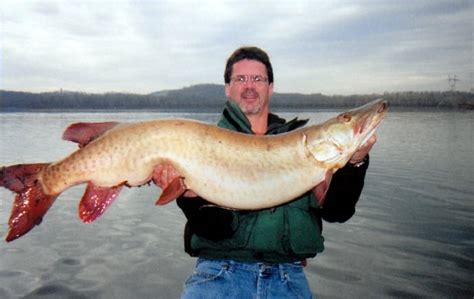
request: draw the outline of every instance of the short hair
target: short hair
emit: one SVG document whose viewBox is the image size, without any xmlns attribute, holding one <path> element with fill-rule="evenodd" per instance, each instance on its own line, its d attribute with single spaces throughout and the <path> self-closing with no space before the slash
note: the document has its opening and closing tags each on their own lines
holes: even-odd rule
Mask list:
<svg viewBox="0 0 474 299">
<path fill-rule="evenodd" d="M 233 65 L 238 62 L 245 59 L 254 60 L 258 61 L 262 63 L 266 66 L 269 83 L 273 83 L 274 80 L 273 75 L 273 71 L 271 63 L 268 54 L 260 48 L 252 46 L 247 46 L 245 47 L 241 47 L 234 51 L 231 55 L 227 60 L 225 69 L 224 74 L 224 80 L 226 84 L 229 84 L 231 79 Z"/>
</svg>

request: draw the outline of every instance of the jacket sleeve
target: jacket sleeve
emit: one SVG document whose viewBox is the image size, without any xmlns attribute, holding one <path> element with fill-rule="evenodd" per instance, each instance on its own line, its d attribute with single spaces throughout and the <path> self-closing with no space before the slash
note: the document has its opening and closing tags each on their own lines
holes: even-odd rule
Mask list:
<svg viewBox="0 0 474 299">
<path fill-rule="evenodd" d="M 358 201 L 364 185 L 364 181 L 369 162 L 369 157 L 367 156 L 364 164 L 359 167 L 355 167 L 349 164 L 349 163 L 334 174 L 329 187 L 323 207 L 319 212 L 320 216 L 325 220 L 329 222 L 345 222 L 351 218 L 355 212 L 355 206 Z"/>
</svg>

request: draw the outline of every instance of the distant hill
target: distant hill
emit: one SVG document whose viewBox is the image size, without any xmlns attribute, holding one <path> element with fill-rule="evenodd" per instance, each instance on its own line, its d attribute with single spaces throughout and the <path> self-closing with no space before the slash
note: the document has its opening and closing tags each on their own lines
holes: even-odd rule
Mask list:
<svg viewBox="0 0 474 299">
<path fill-rule="evenodd" d="M 152 93 L 147 96 L 155 97 L 155 98 L 159 107 L 165 107 L 171 109 L 183 109 L 198 110 L 205 109 L 218 110 L 222 109 L 226 99 L 223 85 L 213 84 L 200 84 L 187 87 L 181 89 L 162 91 Z"/>
<path fill-rule="evenodd" d="M 213 84 L 200 84 L 173 90 L 165 90 L 143 95 L 124 93 L 114 93 L 94 94 L 79 92 L 54 92 L 34 93 L 0 90 L 0 111 L 51 110 L 104 110 L 108 111 L 117 110 L 156 110 L 161 111 L 178 110 L 197 111 L 220 112 L 226 99 L 223 85 Z M 399 92 L 380 94 L 340 96 L 329 96 L 321 94 L 275 93 L 271 101 L 272 110 L 307 110 L 312 109 L 348 107 L 352 108 L 381 97 L 389 101 L 392 107 L 409 108 L 438 108 L 461 109 L 474 109 L 474 93 L 460 92 Z"/>
</svg>

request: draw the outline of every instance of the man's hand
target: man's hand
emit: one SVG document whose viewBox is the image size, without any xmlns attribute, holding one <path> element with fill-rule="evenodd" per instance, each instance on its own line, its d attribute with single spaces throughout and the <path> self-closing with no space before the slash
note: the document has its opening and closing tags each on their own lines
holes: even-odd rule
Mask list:
<svg viewBox="0 0 474 299">
<path fill-rule="evenodd" d="M 153 173 L 153 177 L 155 184 L 159 186 L 162 190 L 166 189 L 171 182 L 180 176 L 179 172 L 170 164 L 168 163 L 163 163 L 165 164 L 160 164 L 156 166 Z M 190 190 L 187 190 L 184 194 L 185 197 L 197 197 L 197 194 Z"/>
<path fill-rule="evenodd" d="M 375 143 L 377 138 L 376 137 L 374 134 L 372 137 L 368 139 L 369 140 L 356 151 L 349 161 L 350 164 L 356 164 L 362 162 L 363 160 L 367 155 Z"/>
</svg>

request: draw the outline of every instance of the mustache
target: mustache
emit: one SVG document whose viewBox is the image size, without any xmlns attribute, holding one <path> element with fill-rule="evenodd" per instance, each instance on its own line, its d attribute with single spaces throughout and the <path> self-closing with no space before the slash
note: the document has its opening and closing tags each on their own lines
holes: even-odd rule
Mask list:
<svg viewBox="0 0 474 299">
<path fill-rule="evenodd" d="M 241 94 L 242 97 L 253 96 L 251 97 L 259 96 L 259 94 L 255 89 L 251 88 L 246 88 Z"/>
</svg>

